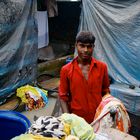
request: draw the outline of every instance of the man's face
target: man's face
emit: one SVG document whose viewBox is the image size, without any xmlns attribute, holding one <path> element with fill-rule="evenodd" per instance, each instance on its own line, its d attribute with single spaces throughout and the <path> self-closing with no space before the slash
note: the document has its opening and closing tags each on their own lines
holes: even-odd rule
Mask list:
<svg viewBox="0 0 140 140">
<path fill-rule="evenodd" d="M 85 61 L 90 59 L 92 55 L 94 46 L 94 44 L 88 43 L 77 42 L 76 45 L 77 50 L 78 52 L 78 56 L 81 60 Z"/>
</svg>

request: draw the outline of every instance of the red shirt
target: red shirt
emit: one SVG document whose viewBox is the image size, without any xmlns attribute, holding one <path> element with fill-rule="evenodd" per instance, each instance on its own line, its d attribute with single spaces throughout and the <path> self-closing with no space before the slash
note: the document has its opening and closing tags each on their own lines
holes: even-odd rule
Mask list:
<svg viewBox="0 0 140 140">
<path fill-rule="evenodd" d="M 60 78 L 59 95 L 61 99 L 67 102 L 68 102 L 69 108 L 71 113 L 73 113 L 79 116 L 84 118 L 88 123 L 91 123 L 93 121 L 96 110 L 96 109 L 101 101 L 103 93 L 109 92 L 109 80 L 108 75 L 107 68 L 106 64 L 93 58 L 92 59 L 88 76 L 88 80 L 86 80 L 82 73 L 81 69 L 79 67 L 77 62 L 77 58 L 71 62 L 62 67 L 60 74 Z"/>
</svg>

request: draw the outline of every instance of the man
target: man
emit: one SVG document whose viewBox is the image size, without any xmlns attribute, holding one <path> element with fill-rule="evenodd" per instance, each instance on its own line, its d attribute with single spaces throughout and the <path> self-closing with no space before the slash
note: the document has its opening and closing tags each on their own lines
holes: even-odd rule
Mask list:
<svg viewBox="0 0 140 140">
<path fill-rule="evenodd" d="M 77 50 L 78 54 L 78 56 L 71 62 L 62 67 L 60 75 L 60 76 L 59 96 L 62 109 L 63 112 L 72 113 L 84 118 L 89 124 L 93 121 L 96 110 L 96 109 L 101 101 L 102 97 L 103 96 L 108 93 L 109 93 L 109 79 L 106 64 L 100 61 L 99 61 L 92 57 L 93 50 L 95 46 L 94 43 L 95 43 L 95 39 L 94 35 L 90 32 L 87 32 L 83 31 L 79 33 L 78 34 L 76 38 L 76 42 L 75 46 Z"/>
</svg>

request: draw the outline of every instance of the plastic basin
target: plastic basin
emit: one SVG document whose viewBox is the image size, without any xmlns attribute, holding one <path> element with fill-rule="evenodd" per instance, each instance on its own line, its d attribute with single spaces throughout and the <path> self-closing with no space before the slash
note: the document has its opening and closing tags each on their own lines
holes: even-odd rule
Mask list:
<svg viewBox="0 0 140 140">
<path fill-rule="evenodd" d="M 27 131 L 30 126 L 30 121 L 26 118 L 28 117 L 26 117 L 20 113 L 13 111 L 2 111 L 4 110 L 0 111 L 0 139 L 3 140 L 10 140 L 12 138 L 21 134 L 23 134 Z"/>
</svg>

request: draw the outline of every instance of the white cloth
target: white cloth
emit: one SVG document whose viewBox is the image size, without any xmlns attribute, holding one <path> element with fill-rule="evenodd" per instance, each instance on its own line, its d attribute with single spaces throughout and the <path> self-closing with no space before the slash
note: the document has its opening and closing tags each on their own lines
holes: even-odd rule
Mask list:
<svg viewBox="0 0 140 140">
<path fill-rule="evenodd" d="M 41 48 L 42 48 L 46 46 L 48 46 L 49 42 L 49 36 L 48 21 L 48 16 L 47 11 L 37 11 L 37 15 L 36 15 L 38 27 L 38 49 Z"/>
<path fill-rule="evenodd" d="M 109 94 L 106 94 L 102 99 L 102 100 L 97 109 L 96 112 L 94 120 L 92 124 L 95 132 L 102 132 L 107 128 L 109 128 L 114 127 L 114 128 L 126 133 L 128 133 L 131 125 L 130 119 L 127 112 L 125 107 L 122 102 L 118 99 Z M 114 117 L 114 121 L 110 114 L 111 110 L 113 111 L 115 116 Z"/>
</svg>

